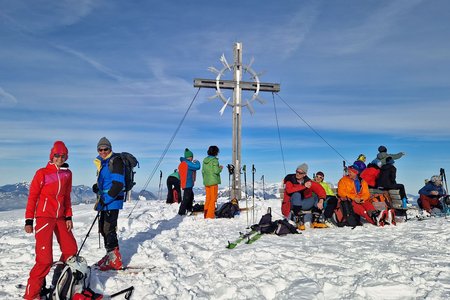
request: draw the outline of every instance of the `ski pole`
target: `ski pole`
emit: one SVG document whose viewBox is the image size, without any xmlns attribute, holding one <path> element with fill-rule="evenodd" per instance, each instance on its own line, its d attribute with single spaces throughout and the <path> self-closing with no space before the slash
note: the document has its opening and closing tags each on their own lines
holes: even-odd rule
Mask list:
<svg viewBox="0 0 450 300">
<path fill-rule="evenodd" d="M 125 293 L 124 298 L 128 300 L 130 299 L 132 294 L 134 290 L 134 286 L 129 286 L 131 287 L 122 290 L 113 294 L 108 297 L 106 297 L 106 299 L 110 299 L 120 295 Z"/>
<path fill-rule="evenodd" d="M 262 180 L 263 188 L 263 199 L 266 200 L 265 195 L 265 188 L 264 175 L 262 175 L 261 180 Z"/>
<path fill-rule="evenodd" d="M 96 217 L 95 218 L 88 231 L 88 232 L 85 237 L 76 255 L 78 257 L 87 239 L 88 238 L 91 231 L 95 223 L 99 217 L 100 215 L 100 209 L 97 213 Z"/>
<path fill-rule="evenodd" d="M 160 177 L 159 186 L 159 190 L 158 197 L 160 201 L 162 198 L 162 192 L 161 187 L 162 177 L 163 175 L 161 169 L 160 172 Z"/>
<path fill-rule="evenodd" d="M 256 171 L 254 164 L 252 164 L 252 196 L 253 216 L 253 223 L 255 223 L 255 196 L 254 179 Z"/>
<path fill-rule="evenodd" d="M 244 174 L 244 182 L 245 192 L 246 208 L 247 224 L 247 228 L 249 227 L 249 223 L 248 206 L 248 200 L 247 193 L 246 176 L 246 165 L 243 165 L 242 170 Z"/>
</svg>

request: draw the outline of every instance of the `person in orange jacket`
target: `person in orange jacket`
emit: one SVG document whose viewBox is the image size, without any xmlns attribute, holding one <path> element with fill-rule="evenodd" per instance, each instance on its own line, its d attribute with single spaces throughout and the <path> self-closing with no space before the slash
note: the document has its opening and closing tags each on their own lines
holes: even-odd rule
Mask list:
<svg viewBox="0 0 450 300">
<path fill-rule="evenodd" d="M 50 152 L 50 160 L 45 168 L 42 168 L 37 171 L 31 183 L 25 215 L 25 232 L 30 234 L 33 233 L 33 228 L 34 218 L 36 221 L 34 230 L 36 242 L 35 248 L 36 262 L 34 266 L 31 270 L 25 292 L 24 299 L 40 299 L 40 293 L 45 284 L 45 277 L 49 272 L 53 263 L 53 234 L 55 234 L 62 253 L 59 260 L 64 262 L 70 257 L 77 254 L 77 244 L 72 232 L 73 227 L 71 202 L 72 178 L 72 174 L 65 162 L 68 158 L 68 149 L 62 141 L 56 141 L 53 146 Z"/>
<path fill-rule="evenodd" d="M 311 228 L 327 228 L 328 226 L 318 219 L 322 213 L 324 201 L 326 197 L 326 193 L 323 187 L 318 183 L 312 180 L 307 176 L 308 166 L 305 162 L 297 167 L 296 173 L 287 175 L 284 179 L 284 186 L 285 184 L 284 195 L 282 205 L 282 214 L 287 218 L 291 217 L 295 220 L 300 230 L 305 230 L 304 219 L 304 211 L 311 210 L 312 212 L 312 219 Z M 313 195 L 314 192 L 316 196 Z"/>
<path fill-rule="evenodd" d="M 348 199 L 352 200 L 352 206 L 355 213 L 370 223 L 379 226 L 383 226 L 386 218 L 388 223 L 392 223 L 395 222 L 395 215 L 393 210 L 389 210 L 377 211 L 369 201 L 370 195 L 368 185 L 365 180 L 358 178 L 358 170 L 352 166 L 347 168 L 348 174 L 343 176 L 338 183 L 338 196 L 342 199 Z"/>
</svg>

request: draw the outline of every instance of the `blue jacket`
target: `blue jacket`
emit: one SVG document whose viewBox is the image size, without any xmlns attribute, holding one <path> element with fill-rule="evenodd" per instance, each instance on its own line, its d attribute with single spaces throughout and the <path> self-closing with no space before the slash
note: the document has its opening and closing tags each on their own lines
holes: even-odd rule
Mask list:
<svg viewBox="0 0 450 300">
<path fill-rule="evenodd" d="M 181 186 L 183 189 L 187 188 L 191 188 L 194 186 L 196 177 L 196 171 L 200 169 L 201 166 L 199 161 L 191 161 L 183 157 L 180 157 L 180 164 L 178 168 L 180 176 Z M 187 168 L 182 165 L 186 164 Z"/>
<path fill-rule="evenodd" d="M 433 196 L 435 197 L 440 197 L 444 195 L 446 195 L 446 193 L 445 189 L 441 186 L 437 186 L 430 181 L 425 186 L 420 189 L 418 193 L 421 195 L 428 196 L 432 196 L 430 193 L 433 191 L 436 191 L 440 194 L 437 196 Z"/>
<path fill-rule="evenodd" d="M 109 165 L 110 161 L 114 155 L 113 154 L 103 160 L 100 155 L 93 161 L 97 165 L 98 171 L 97 183 L 99 191 L 98 192 L 104 203 L 104 206 L 98 205 L 95 210 L 109 210 L 122 209 L 125 195 L 124 190 L 125 181 L 124 176 L 124 168 L 123 163 L 121 159 L 114 159 L 112 165 L 112 170 L 110 170 Z"/>
</svg>

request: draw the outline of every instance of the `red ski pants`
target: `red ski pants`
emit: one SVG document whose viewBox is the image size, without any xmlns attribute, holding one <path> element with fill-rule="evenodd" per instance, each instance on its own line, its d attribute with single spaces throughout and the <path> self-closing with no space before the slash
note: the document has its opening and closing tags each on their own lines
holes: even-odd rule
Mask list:
<svg viewBox="0 0 450 300">
<path fill-rule="evenodd" d="M 65 219 L 43 218 L 36 218 L 35 233 L 36 244 L 35 246 L 36 262 L 30 273 L 24 299 L 39 299 L 39 294 L 45 279 L 51 268 L 53 261 L 53 253 L 52 251 L 53 237 L 54 232 L 60 247 L 61 253 L 60 261 L 65 261 L 71 256 L 76 255 L 77 251 L 77 246 L 76 241 L 71 231 L 68 231 Z"/>
<path fill-rule="evenodd" d="M 206 196 L 206 198 L 204 206 L 204 218 L 215 218 L 215 211 L 216 203 L 218 195 L 218 185 L 214 185 L 212 186 L 205 186 Z"/>
<path fill-rule="evenodd" d="M 422 207 L 422 209 L 427 211 L 427 212 L 431 213 L 432 208 L 441 206 L 440 205 L 440 203 L 439 199 L 435 198 L 432 198 L 424 195 L 420 195 L 420 199 Z"/>
<path fill-rule="evenodd" d="M 352 204 L 354 212 L 358 215 L 362 217 L 367 221 L 372 224 L 374 224 L 374 222 L 370 216 L 369 216 L 368 212 L 374 211 L 376 210 L 373 205 L 373 204 L 367 201 L 366 201 L 362 203 L 357 203 L 354 201 L 352 201 Z"/>
</svg>

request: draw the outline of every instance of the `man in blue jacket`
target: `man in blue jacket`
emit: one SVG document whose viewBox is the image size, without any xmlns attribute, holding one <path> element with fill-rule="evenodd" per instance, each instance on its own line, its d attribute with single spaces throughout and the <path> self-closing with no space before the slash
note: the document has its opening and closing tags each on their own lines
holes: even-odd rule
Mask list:
<svg viewBox="0 0 450 300">
<path fill-rule="evenodd" d="M 124 164 L 121 158 L 113 153 L 111 143 L 106 137 L 102 137 L 97 144 L 98 157 L 93 161 L 97 168 L 97 183 L 93 185 L 93 190 L 97 195 L 98 200 L 95 206 L 95 210 L 100 211 L 99 226 L 100 232 L 104 239 L 104 244 L 107 252 L 105 256 L 95 264 L 103 271 L 114 269 L 118 270 L 122 268 L 122 260 L 119 248 L 117 234 L 117 223 L 119 212 L 122 209 L 125 195 L 124 188 L 125 184 L 124 173 Z"/>
</svg>

